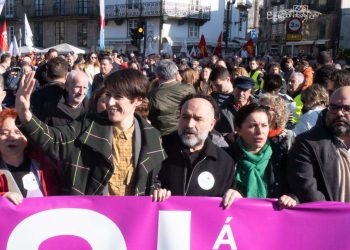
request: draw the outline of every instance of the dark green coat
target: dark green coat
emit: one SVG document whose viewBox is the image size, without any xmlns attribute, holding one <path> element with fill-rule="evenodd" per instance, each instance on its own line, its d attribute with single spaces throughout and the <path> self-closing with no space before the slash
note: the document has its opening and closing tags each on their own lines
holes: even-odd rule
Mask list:
<svg viewBox="0 0 350 250">
<path fill-rule="evenodd" d="M 112 125 L 106 113 L 100 114 L 88 114 L 79 118 L 71 125 L 55 127 L 49 127 L 43 123 L 34 116 L 28 123 L 18 126 L 22 132 L 28 139 L 34 145 L 42 149 L 53 158 L 59 160 L 63 165 L 63 174 L 62 193 L 72 195 L 97 195 L 101 194 L 112 175 L 114 170 L 112 152 Z M 161 163 L 166 157 L 163 149 L 161 145 L 161 138 L 159 132 L 144 120 L 135 114 L 134 154 L 136 169 L 136 182 L 135 195 L 149 195 L 153 190 L 153 182 L 161 167 Z"/>
</svg>

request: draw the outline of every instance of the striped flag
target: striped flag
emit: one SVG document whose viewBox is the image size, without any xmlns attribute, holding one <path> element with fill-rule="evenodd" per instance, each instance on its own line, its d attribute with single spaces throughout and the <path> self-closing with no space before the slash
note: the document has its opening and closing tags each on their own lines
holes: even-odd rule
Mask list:
<svg viewBox="0 0 350 250">
<path fill-rule="evenodd" d="M 100 8 L 100 49 L 104 49 L 105 47 L 105 38 L 104 34 L 105 26 L 105 1 L 103 0 L 99 0 Z"/>
</svg>

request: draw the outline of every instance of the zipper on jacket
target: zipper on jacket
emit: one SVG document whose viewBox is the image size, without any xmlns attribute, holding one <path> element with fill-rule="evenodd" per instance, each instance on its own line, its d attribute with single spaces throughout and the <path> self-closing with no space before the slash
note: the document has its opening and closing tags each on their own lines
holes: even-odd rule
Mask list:
<svg viewBox="0 0 350 250">
<path fill-rule="evenodd" d="M 203 162 L 207 157 L 206 155 L 205 157 L 195 164 L 195 166 L 194 166 L 189 179 L 187 187 L 185 192 L 185 196 L 187 196 L 187 194 L 190 184 L 193 174 L 195 170 L 201 162 Z M 186 182 L 186 175 L 185 177 L 185 184 Z"/>
</svg>

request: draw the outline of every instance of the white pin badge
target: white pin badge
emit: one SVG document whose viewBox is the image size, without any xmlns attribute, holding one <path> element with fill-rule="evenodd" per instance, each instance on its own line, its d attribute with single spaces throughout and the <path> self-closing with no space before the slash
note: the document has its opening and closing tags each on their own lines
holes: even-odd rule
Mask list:
<svg viewBox="0 0 350 250">
<path fill-rule="evenodd" d="M 211 173 L 206 171 L 207 172 L 202 172 L 198 177 L 198 183 L 201 188 L 205 190 L 209 190 L 212 189 L 215 183 L 215 179 L 214 177 Z"/>
<path fill-rule="evenodd" d="M 33 173 L 29 173 L 24 176 L 23 176 L 22 180 L 24 188 L 28 191 L 33 191 L 39 189 L 39 186 L 35 177 Z"/>
</svg>

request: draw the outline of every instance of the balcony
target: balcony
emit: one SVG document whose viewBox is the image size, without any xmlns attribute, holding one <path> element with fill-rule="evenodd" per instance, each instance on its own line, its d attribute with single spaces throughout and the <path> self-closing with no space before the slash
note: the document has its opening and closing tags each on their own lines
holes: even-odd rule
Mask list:
<svg viewBox="0 0 350 250">
<path fill-rule="evenodd" d="M 239 9 L 241 11 L 247 11 L 247 9 L 252 8 L 252 2 L 249 0 L 238 0 L 237 3 L 237 9 Z"/>
<path fill-rule="evenodd" d="M 34 5 L 25 5 L 24 8 L 28 17 L 32 18 L 53 17 L 63 16 L 76 17 L 99 17 L 99 7 L 93 1 L 81 2 L 79 3 L 71 1 L 70 2 L 52 3 L 42 4 L 38 5 L 32 4 Z"/>
<path fill-rule="evenodd" d="M 209 21 L 211 14 L 211 6 L 193 5 L 185 3 L 180 3 L 174 0 L 170 1 L 165 0 L 162 7 L 161 1 L 153 2 L 146 2 L 139 4 L 132 4 L 134 5 L 126 4 L 106 5 L 105 14 L 105 19 L 117 19 L 121 20 L 127 18 L 150 17 L 155 17 L 166 16 L 169 20 L 170 18 L 177 19 L 192 19 L 200 21 Z"/>
</svg>

